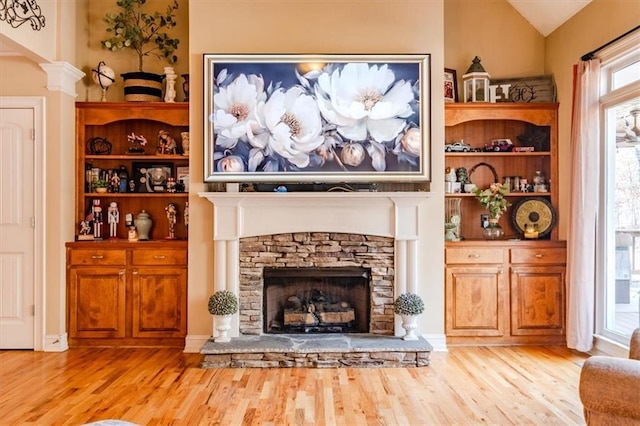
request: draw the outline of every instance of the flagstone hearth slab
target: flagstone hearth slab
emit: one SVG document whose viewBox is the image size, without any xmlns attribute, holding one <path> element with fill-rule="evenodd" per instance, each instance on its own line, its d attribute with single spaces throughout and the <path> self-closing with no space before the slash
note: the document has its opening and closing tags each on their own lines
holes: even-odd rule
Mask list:
<svg viewBox="0 0 640 426">
<path fill-rule="evenodd" d="M 428 366 L 432 347 L 423 337 L 413 341 L 403 340 L 399 337 L 364 334 L 322 334 L 310 335 L 289 334 L 281 335 L 244 336 L 232 338 L 230 342 L 221 343 L 210 340 L 202 347 L 200 353 L 204 355 L 202 368 L 247 367 L 410 367 Z"/>
</svg>

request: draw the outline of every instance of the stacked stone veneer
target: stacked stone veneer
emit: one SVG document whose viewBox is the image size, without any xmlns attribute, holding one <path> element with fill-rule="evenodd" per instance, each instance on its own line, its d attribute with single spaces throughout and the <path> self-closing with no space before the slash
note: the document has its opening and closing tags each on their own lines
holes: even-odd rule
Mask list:
<svg viewBox="0 0 640 426">
<path fill-rule="evenodd" d="M 370 334 L 393 335 L 394 315 L 393 311 L 394 285 L 394 238 L 355 234 L 318 232 L 302 232 L 240 238 L 240 245 L 239 319 L 240 335 L 258 335 L 263 333 L 263 268 L 294 268 L 363 267 L 371 270 L 370 297 Z"/>
</svg>

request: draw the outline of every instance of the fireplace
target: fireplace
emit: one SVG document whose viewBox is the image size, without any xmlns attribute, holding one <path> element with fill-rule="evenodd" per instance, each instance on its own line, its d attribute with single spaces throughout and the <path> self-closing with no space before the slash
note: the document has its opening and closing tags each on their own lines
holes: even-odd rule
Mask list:
<svg viewBox="0 0 640 426">
<path fill-rule="evenodd" d="M 370 295 L 369 291 L 370 269 L 350 267 L 348 268 L 268 268 L 264 269 L 263 320 L 265 333 L 369 333 Z"/>
<path fill-rule="evenodd" d="M 198 194 L 213 203 L 214 277 L 213 290 L 227 289 L 239 295 L 240 303 L 239 315 L 234 317 L 230 335 L 235 336 L 265 334 L 265 318 L 273 314 L 263 312 L 264 270 L 271 268 L 364 268 L 370 270 L 368 297 L 369 315 L 366 333 L 385 335 L 400 335 L 403 331 L 394 317 L 392 306 L 394 297 L 403 292 L 416 292 L 418 283 L 419 205 L 432 195 L 426 192 L 362 192 L 346 193 L 324 192 L 256 193 L 208 192 Z"/>
</svg>

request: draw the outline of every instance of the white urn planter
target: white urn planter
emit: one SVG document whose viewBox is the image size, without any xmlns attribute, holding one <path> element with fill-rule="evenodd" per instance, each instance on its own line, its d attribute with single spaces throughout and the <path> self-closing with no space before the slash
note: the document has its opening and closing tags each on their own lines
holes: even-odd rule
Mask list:
<svg viewBox="0 0 640 426">
<path fill-rule="evenodd" d="M 218 332 L 218 335 L 214 339 L 215 342 L 229 342 L 230 338 L 228 334 L 231 328 L 231 322 L 233 315 L 214 315 L 215 328 Z"/>
<path fill-rule="evenodd" d="M 417 326 L 417 321 L 418 315 L 401 314 L 402 322 L 402 327 L 406 330 L 406 334 L 401 338 L 404 340 L 419 340 L 415 333 Z"/>
</svg>

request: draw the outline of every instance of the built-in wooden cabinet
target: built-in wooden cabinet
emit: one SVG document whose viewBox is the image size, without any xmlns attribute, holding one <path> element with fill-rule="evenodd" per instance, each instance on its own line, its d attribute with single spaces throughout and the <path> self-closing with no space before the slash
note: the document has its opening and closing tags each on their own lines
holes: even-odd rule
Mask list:
<svg viewBox="0 0 640 426">
<path fill-rule="evenodd" d="M 189 107 L 187 103 L 101 102 L 81 102 L 76 104 L 76 168 L 74 217 L 79 235 L 81 221 L 91 221 L 94 206 L 97 201 L 103 211 L 101 238 L 67 243 L 67 321 L 70 346 L 94 345 L 101 346 L 160 346 L 183 347 L 187 328 L 187 254 L 188 222 L 184 219 L 189 195 L 179 184 L 175 192 L 163 175 L 161 185 L 144 185 L 150 176 L 144 169 L 162 167 L 173 178 L 188 177 L 189 159 L 182 140 L 188 137 Z M 148 241 L 130 241 L 126 218 L 128 212 L 135 219 L 142 210 L 149 214 L 153 222 Z M 125 168 L 128 177 L 126 186 L 103 193 L 97 193 L 90 183 L 98 175 Z M 176 142 L 175 151 L 159 152 L 159 134 L 166 131 Z M 119 217 L 114 236 L 109 234 L 108 208 L 111 203 L 117 203 Z M 133 134 L 145 137 L 144 152 L 133 153 L 129 149 L 132 145 L 127 137 Z M 167 208 L 170 203 L 178 207 L 172 236 Z"/>
<path fill-rule="evenodd" d="M 515 176 L 526 179 L 531 183 L 537 170 L 545 176 L 547 183 L 544 191 L 528 192 L 513 190 L 506 196 L 510 206 L 499 221 L 505 232 L 504 240 L 489 241 L 483 240 L 480 215 L 486 212 L 473 193 L 446 193 L 445 197 L 449 206 L 454 199 L 460 207 L 460 227 L 458 231 L 461 241 L 447 241 L 445 248 L 445 328 L 448 344 L 488 344 L 563 343 L 565 334 L 565 295 L 566 243 L 558 240 L 557 225 L 539 240 L 525 240 L 522 231 L 515 226 L 512 219 L 513 209 L 520 201 L 532 198 L 541 199 L 552 206 L 554 212 L 558 217 L 558 173 L 557 158 L 558 146 L 557 115 L 558 105 L 554 103 L 458 103 L 445 105 L 445 143 L 463 141 L 471 147 L 466 152 L 445 152 L 445 165 L 452 169 L 465 168 L 469 173 L 470 182 L 483 189 L 495 182 L 502 182 Z M 533 147 L 533 151 L 485 151 L 484 147 L 496 139 L 510 139 L 515 147 Z"/>
<path fill-rule="evenodd" d="M 445 290 L 446 310 L 445 328 L 448 344 L 495 344 L 560 343 L 564 342 L 565 326 L 565 282 L 566 250 L 565 243 L 560 241 L 538 241 L 534 242 L 520 241 L 467 241 L 446 244 L 445 253 L 446 268 L 445 275 Z"/>
<path fill-rule="evenodd" d="M 164 243 L 153 242 L 134 244 L 123 242 L 110 242 L 106 248 L 95 242 L 67 243 L 68 293 L 68 323 L 69 345 L 74 346 L 92 345 L 107 346 L 164 346 L 183 347 L 186 334 L 187 302 L 187 272 L 186 241 L 173 243 L 169 249 Z"/>
<path fill-rule="evenodd" d="M 558 141 L 557 117 L 558 103 L 453 103 L 445 105 L 445 143 L 450 144 L 456 141 L 463 141 L 476 151 L 460 152 L 445 152 L 445 166 L 454 169 L 465 168 L 469 174 L 470 182 L 482 189 L 487 188 L 495 181 L 504 182 L 506 177 L 524 178 L 531 184 L 536 171 L 541 171 L 547 182 L 546 192 L 531 192 L 511 191 L 507 196 L 510 206 L 499 222 L 505 232 L 505 238 L 520 238 L 524 235 L 513 226 L 511 218 L 513 210 L 520 200 L 532 197 L 541 198 L 548 201 L 557 212 L 558 204 L 558 168 L 557 163 Z M 472 193 L 445 193 L 446 200 L 459 199 L 461 214 L 459 236 L 464 239 L 482 239 L 482 229 L 480 225 L 480 215 L 486 212 Z M 508 151 L 490 152 L 484 151 L 485 146 L 497 139 L 510 139 L 516 147 L 532 146 L 535 151 L 519 152 Z M 558 240 L 558 230 L 556 226 L 543 238 L 551 240 Z M 521 142 L 526 138 L 527 142 Z"/>
<path fill-rule="evenodd" d="M 162 185 L 146 185 L 150 180 L 151 170 L 157 168 L 167 169 L 178 184 L 181 178 L 188 182 L 189 159 L 182 146 L 183 134 L 189 130 L 189 107 L 188 103 L 102 102 L 78 102 L 76 106 L 76 183 L 75 223 L 79 232 L 81 222 L 91 214 L 94 200 L 99 201 L 103 216 L 102 239 L 109 239 L 108 209 L 111 202 L 117 203 L 120 219 L 117 225 L 117 239 L 128 239 L 128 231 L 125 219 L 128 212 L 135 218 L 143 210 L 149 214 L 153 223 L 150 235 L 151 240 L 162 240 L 169 236 L 169 223 L 165 209 L 170 202 L 178 208 L 174 232 L 176 237 L 181 240 L 188 239 L 188 229 L 184 216 L 189 192 L 168 192 L 166 179 L 162 178 Z M 127 171 L 128 181 L 123 191 L 99 193 L 90 185 L 96 174 L 103 175 L 112 170 L 120 170 L 121 166 Z M 176 142 L 176 153 L 162 154 L 158 153 L 159 135 L 161 131 L 167 132 Z M 144 137 L 148 142 L 143 146 L 144 153 L 132 153 L 128 150 L 133 146 L 127 137 L 133 134 Z"/>
</svg>

